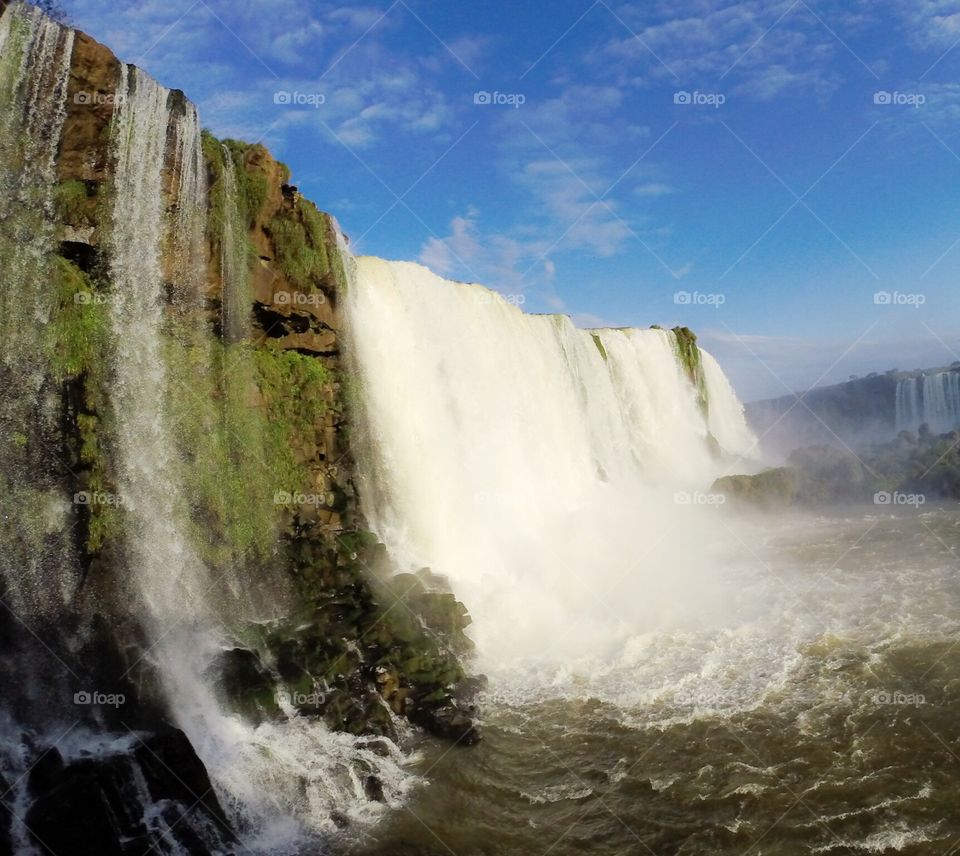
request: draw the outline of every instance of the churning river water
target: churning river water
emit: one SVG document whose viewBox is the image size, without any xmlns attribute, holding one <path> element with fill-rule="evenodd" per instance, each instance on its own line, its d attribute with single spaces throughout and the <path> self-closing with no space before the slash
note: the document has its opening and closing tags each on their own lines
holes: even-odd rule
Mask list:
<svg viewBox="0 0 960 856">
<path fill-rule="evenodd" d="M 385 810 L 379 823 L 364 837 L 351 841 L 350 852 L 367 856 L 486 856 L 599 854 L 769 854 L 852 853 L 951 854 L 960 846 L 960 518 L 956 505 L 914 509 L 730 520 L 730 551 L 751 559 L 717 568 L 726 585 L 738 586 L 739 607 L 697 627 L 635 635 L 602 662 L 515 667 L 494 675 L 482 701 L 485 741 L 469 750 L 425 741 L 413 748 L 411 768 L 420 781 L 403 806 Z"/>
</svg>

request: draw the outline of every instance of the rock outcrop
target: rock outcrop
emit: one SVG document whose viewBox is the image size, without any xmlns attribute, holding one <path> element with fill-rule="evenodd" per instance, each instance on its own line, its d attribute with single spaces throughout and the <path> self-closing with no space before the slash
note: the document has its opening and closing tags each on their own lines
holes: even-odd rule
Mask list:
<svg viewBox="0 0 960 856">
<path fill-rule="evenodd" d="M 295 714 L 353 734 L 396 736 L 398 717 L 464 746 L 479 740 L 464 663 L 470 652 L 467 611 L 433 574 L 396 575 L 383 546 L 368 532 L 354 483 L 350 398 L 353 381 L 344 357 L 341 300 L 347 281 L 336 223 L 291 185 L 289 170 L 262 147 L 203 135 L 202 151 L 209 189 L 202 251 L 186 259 L 182 247 L 165 247 L 163 263 L 167 289 L 163 341 L 178 463 L 187 491 L 189 538 L 223 590 L 245 606 L 229 624 L 227 647 L 206 674 L 225 709 L 254 724 Z M 41 439 L 25 431 L 13 443 L 55 451 L 57 466 L 49 488 L 75 500 L 69 513 L 77 583 L 67 591 L 64 616 L 50 621 L 43 644 L 69 671 L 55 697 L 64 698 L 75 677 L 101 688 L 122 675 L 118 691 L 132 702 L 124 714 L 71 709 L 91 729 L 129 737 L 128 724 L 141 738 L 133 748 L 67 762 L 46 745 L 30 745 L 25 754 L 42 761 L 31 776 L 29 826 L 52 854 L 144 852 L 168 828 L 186 853 L 231 852 L 232 834 L 201 762 L 177 723 L 151 657 L 148 633 L 136 611 L 120 504 L 75 498 L 117 496 L 116 419 L 111 399 L 110 244 L 116 89 L 125 69 L 110 50 L 81 32 L 73 42 L 66 107 L 52 192 L 53 236 L 46 271 L 56 296 L 42 376 L 58 417 Z M 0 614 L 0 645 L 9 661 L 27 657 L 35 640 Z M 165 209 L 174 217 L 181 164 L 167 163 L 163 175 Z M 0 802 L 0 855 L 9 849 L 9 816 Z M 182 92 L 169 93 L 170 112 L 191 109 Z M 143 826 L 146 806 L 154 805 L 155 828 Z M 371 799 L 383 798 L 371 781 Z"/>
</svg>

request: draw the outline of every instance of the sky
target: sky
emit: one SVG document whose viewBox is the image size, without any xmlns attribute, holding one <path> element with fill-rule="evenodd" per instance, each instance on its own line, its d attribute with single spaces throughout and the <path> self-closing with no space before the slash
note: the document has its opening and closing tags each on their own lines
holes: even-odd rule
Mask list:
<svg viewBox="0 0 960 856">
<path fill-rule="evenodd" d="M 689 325 L 721 363 L 744 400 L 776 396 L 874 371 L 948 365 L 960 358 L 960 5 L 942 0 L 765 0 L 620 3 L 613 0 L 441 2 L 434 0 L 382 0 L 368 4 L 257 0 L 61 0 L 71 22 L 197 103 L 204 126 L 219 136 L 262 142 L 290 168 L 302 193 L 338 218 L 356 253 L 419 261 L 448 278 L 484 283 L 533 312 L 567 312 L 579 326 Z"/>
</svg>

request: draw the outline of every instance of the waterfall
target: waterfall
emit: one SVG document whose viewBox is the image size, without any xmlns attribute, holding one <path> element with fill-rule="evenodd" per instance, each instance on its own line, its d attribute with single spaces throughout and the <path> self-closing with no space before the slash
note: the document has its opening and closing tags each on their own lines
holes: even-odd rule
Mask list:
<svg viewBox="0 0 960 856">
<path fill-rule="evenodd" d="M 176 234 L 185 225 L 180 213 L 197 207 L 200 198 L 190 180 L 177 183 L 173 217 L 166 217 L 164 178 L 172 163 L 193 163 L 193 154 L 167 150 L 167 140 L 200 142 L 195 111 L 171 110 L 171 94 L 135 68 L 127 68 L 120 84 L 116 122 L 114 208 L 110 240 L 112 299 L 110 305 L 115 355 L 111 395 L 116 412 L 121 474 L 119 487 L 126 513 L 126 540 L 130 567 L 142 602 L 136 609 L 152 634 L 147 656 L 159 669 L 175 715 L 206 765 L 224 803 L 249 847 L 286 847 L 301 833 L 330 829 L 333 810 L 358 819 L 375 810 L 365 799 L 357 762 L 382 778 L 387 801 L 395 801 L 409 784 L 396 749 L 384 758 L 346 734 L 333 734 L 322 725 L 297 717 L 290 708 L 287 721 L 252 728 L 219 709 L 206 670 L 232 637 L 236 617 L 256 618 L 240 600 L 233 579 L 237 566 L 208 568 L 190 542 L 186 501 L 191 488 L 176 477 L 184 471 L 173 434 L 177 416 L 166 409 L 168 378 L 164 357 L 164 246 L 187 246 L 191 237 Z M 229 275 L 244 280 L 243 269 L 234 267 Z M 234 189 L 228 204 L 236 206 Z"/>
<path fill-rule="evenodd" d="M 711 451 L 710 434 L 732 455 L 748 455 L 754 443 L 733 392 L 713 360 L 703 353 L 709 416 L 705 417 L 696 390 L 680 360 L 675 333 L 663 330 L 577 330 L 567 317 L 527 315 L 483 287 L 447 282 L 419 265 L 359 258 L 348 296 L 347 314 L 361 393 L 366 446 L 360 460 L 362 504 L 373 528 L 403 568 L 428 567 L 449 578 L 457 595 L 470 606 L 482 669 L 492 673 L 537 661 L 563 664 L 586 658 L 601 659 L 663 616 L 677 613 L 676 604 L 717 596 L 705 554 L 684 533 L 694 516 L 705 515 L 711 499 L 703 495 L 723 465 Z"/>
<path fill-rule="evenodd" d="M 55 240 L 51 214 L 56 180 L 56 157 L 63 121 L 74 34 L 49 21 L 37 9 L 18 4 L 0 19 L 0 283 L 0 431 L 3 452 L 0 467 L 0 531 L 5 537 L 3 583 L 0 587 L 21 610 L 58 610 L 75 585 L 65 537 L 52 546 L 50 535 L 62 526 L 67 514 L 61 493 L 56 490 L 56 466 L 44 444 L 54 433 L 59 405 L 52 390 L 42 335 L 37 335 L 48 323 L 58 296 L 52 287 L 49 254 Z M 31 517 L 21 513 L 22 508 L 47 508 L 47 513 Z"/>
<path fill-rule="evenodd" d="M 224 194 L 221 251 L 221 322 L 224 340 L 231 343 L 242 341 L 250 334 L 250 297 L 247 272 L 247 250 L 245 226 L 242 222 L 237 191 L 236 166 L 229 148 L 225 144 L 222 148 Z"/>
<path fill-rule="evenodd" d="M 942 371 L 903 379 L 897 382 L 895 404 L 897 430 L 917 431 L 924 423 L 936 434 L 952 431 L 960 424 L 960 371 Z"/>
</svg>

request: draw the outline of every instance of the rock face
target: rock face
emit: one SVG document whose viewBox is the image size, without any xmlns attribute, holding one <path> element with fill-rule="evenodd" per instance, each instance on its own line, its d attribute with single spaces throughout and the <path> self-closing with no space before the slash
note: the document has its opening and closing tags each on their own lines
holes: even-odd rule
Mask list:
<svg viewBox="0 0 960 856">
<path fill-rule="evenodd" d="M 262 147 L 203 135 L 202 150 L 209 188 L 205 236 L 196 301 L 183 301 L 182 252 L 168 246 L 163 262 L 170 281 L 163 335 L 176 426 L 174 439 L 189 488 L 190 535 L 202 559 L 256 620 L 231 622 L 226 647 L 206 673 L 224 708 L 254 724 L 295 713 L 354 734 L 395 735 L 397 716 L 462 746 L 478 740 L 463 661 L 470 655 L 466 609 L 429 572 L 396 577 L 383 547 L 367 529 L 353 481 L 350 397 L 353 381 L 343 355 L 340 298 L 347 285 L 335 222 L 291 186 L 289 170 Z M 53 854 L 143 853 L 171 831 L 185 853 L 232 852 L 231 835 L 202 763 L 175 722 L 151 659 L 149 636 L 134 609 L 122 509 L 110 503 L 80 501 L 70 513 L 78 582 L 44 636 L 46 649 L 91 687 L 108 688 L 119 674 L 129 705 L 120 712 L 67 708 L 67 715 L 117 741 L 135 727 L 141 740 L 131 749 L 65 762 L 56 751 L 22 737 L 29 764 L 41 758 L 30 777 L 29 827 Z M 116 496 L 115 423 L 110 391 L 109 241 L 112 170 L 111 126 L 122 65 L 106 47 L 77 32 L 71 59 L 66 112 L 56 165 L 55 230 L 48 274 L 58 302 L 49 325 L 52 343 L 46 375 L 58 419 L 43 443 L 63 460 L 59 496 Z M 0 659 L 27 656 L 35 640 L 0 613 Z M 180 164 L 164 168 L 165 208 L 173 217 Z M 0 856 L 9 850 L 9 813 L 0 800 Z M 68 699 L 78 689 L 68 677 L 54 695 Z M 376 780 L 364 785 L 371 800 L 384 798 Z M 170 110 L 186 109 L 183 93 L 172 92 Z M 207 372 L 197 370 L 198 353 L 210 361 Z"/>
<path fill-rule="evenodd" d="M 173 841 L 189 853 L 232 852 L 233 837 L 205 770 L 184 733 L 174 730 L 142 739 L 132 751 L 103 758 L 81 760 L 65 764 L 57 749 L 51 749 L 31 771 L 29 786 L 34 801 L 25 819 L 38 846 L 58 856 L 133 856 L 158 847 L 164 853 Z M 146 822 L 141 808 L 151 804 L 154 808 Z"/>
</svg>

